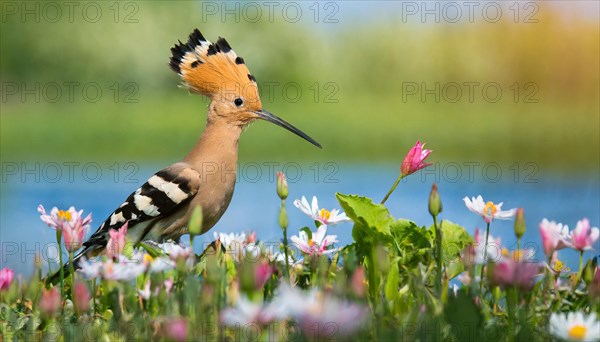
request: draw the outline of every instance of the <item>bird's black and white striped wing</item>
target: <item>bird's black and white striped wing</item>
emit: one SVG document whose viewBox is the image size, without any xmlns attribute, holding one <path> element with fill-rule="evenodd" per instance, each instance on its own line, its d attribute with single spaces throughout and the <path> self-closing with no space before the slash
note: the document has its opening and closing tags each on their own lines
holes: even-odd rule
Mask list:
<svg viewBox="0 0 600 342">
<path fill-rule="evenodd" d="M 106 220 L 90 238 L 83 244 L 84 248 L 83 254 L 99 248 L 104 248 L 108 241 L 108 233 L 110 229 L 120 229 L 125 222 L 129 222 L 129 229 L 135 229 L 137 224 L 150 220 L 168 216 L 194 197 L 198 191 L 200 183 L 200 176 L 198 172 L 182 162 L 170 166 L 158 172 L 127 198 Z"/>
</svg>

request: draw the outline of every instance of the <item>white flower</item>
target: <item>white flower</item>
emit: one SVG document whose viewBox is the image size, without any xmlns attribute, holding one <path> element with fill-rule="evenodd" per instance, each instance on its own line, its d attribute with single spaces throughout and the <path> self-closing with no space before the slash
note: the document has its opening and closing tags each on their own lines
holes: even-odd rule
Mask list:
<svg viewBox="0 0 600 342">
<path fill-rule="evenodd" d="M 224 233 L 220 233 L 214 232 L 214 238 L 220 240 L 223 245 L 224 245 L 226 249 L 230 250 L 235 250 L 240 248 L 246 244 L 246 234 L 242 232 L 238 234 L 234 233 L 230 233 L 228 234 Z"/>
<path fill-rule="evenodd" d="M 158 272 L 162 272 L 173 269 L 176 266 L 174 261 L 166 257 L 158 257 L 156 258 L 152 258 L 149 263 L 149 271 L 152 273 Z"/>
<path fill-rule="evenodd" d="M 188 247 L 170 240 L 159 244 L 152 241 L 148 240 L 144 242 L 152 246 L 158 247 L 164 254 L 168 255 L 171 260 L 175 261 L 180 258 L 187 259 L 192 255 L 193 255 L 193 251 L 191 247 Z"/>
<path fill-rule="evenodd" d="M 227 234 L 214 232 L 215 239 L 220 240 L 223 245 L 228 253 L 231 254 L 234 260 L 239 261 L 241 257 L 249 255 L 252 260 L 256 260 L 259 256 L 261 252 L 260 247 L 254 242 L 248 242 L 251 241 L 255 241 L 255 236 L 248 236 L 244 233 L 238 233 L 240 234 L 232 233 Z"/>
<path fill-rule="evenodd" d="M 223 323 L 228 326 L 242 326 L 255 323 L 261 324 L 269 322 L 272 318 L 265 314 L 263 305 L 252 302 L 246 296 L 241 296 L 236 302 L 234 306 L 223 310 L 220 317 L 222 322 Z"/>
<path fill-rule="evenodd" d="M 124 258 L 120 258 L 119 262 L 115 263 L 110 259 L 102 263 L 101 274 L 104 279 L 113 280 L 130 280 L 134 279 L 138 276 L 146 271 L 146 265 Z"/>
<path fill-rule="evenodd" d="M 138 249 L 134 249 L 133 253 L 127 258 L 121 256 L 118 260 L 125 262 L 131 262 L 144 264 L 150 272 L 154 273 L 157 272 L 161 272 L 175 268 L 176 264 L 175 265 L 176 258 L 170 260 L 170 256 L 164 256 L 152 257 L 150 254 L 146 253 L 144 249 L 140 248 Z M 154 246 L 159 247 L 159 244 L 153 244 Z M 179 246 L 174 244 L 172 245 Z"/>
<path fill-rule="evenodd" d="M 102 267 L 102 263 L 99 258 L 95 258 L 91 260 L 88 259 L 83 255 L 77 264 L 80 268 L 77 271 L 81 273 L 85 279 L 90 279 L 97 278 L 100 274 Z"/>
<path fill-rule="evenodd" d="M 336 335 L 328 337 L 338 337 L 347 335 L 361 327 L 366 317 L 367 309 L 351 302 L 339 299 L 331 295 L 314 288 L 307 292 L 303 292 L 297 288 L 293 288 L 286 284 L 282 284 L 279 288 L 276 296 L 270 306 L 264 309 L 269 315 L 278 319 L 283 319 L 290 317 L 299 323 L 301 328 L 307 336 L 317 336 L 322 335 L 327 336 L 328 330 L 332 326 L 336 326 Z"/>
<path fill-rule="evenodd" d="M 303 195 L 301 200 L 296 199 L 293 203 L 299 209 L 314 220 L 320 222 L 324 225 L 334 225 L 339 223 L 351 221 L 344 212 L 340 213 L 338 209 L 333 209 L 329 211 L 323 208 L 319 210 L 318 201 L 315 195 L 312 199 L 312 204 L 309 204 L 306 198 Z"/>
<path fill-rule="evenodd" d="M 312 233 L 312 238 L 309 238 L 305 231 L 300 231 L 298 236 L 292 236 L 290 239 L 301 251 L 307 254 L 313 255 L 317 255 L 328 254 L 336 251 L 336 249 L 328 249 L 328 247 L 339 241 L 337 240 L 337 235 L 326 235 L 327 231 L 327 225 L 322 225 L 316 230 L 318 231 Z"/>
<path fill-rule="evenodd" d="M 550 320 L 550 324 L 549 329 L 551 334 L 560 338 L 571 341 L 596 341 L 600 339 L 600 322 L 592 311 L 591 315 L 586 316 L 581 312 L 569 312 L 568 314 L 560 313 L 552 313 Z"/>
<path fill-rule="evenodd" d="M 505 220 L 510 219 L 515 216 L 517 209 L 514 208 L 509 210 L 503 211 L 501 209 L 503 203 L 495 204 L 491 201 L 485 202 L 484 201 L 481 195 L 476 198 L 474 197 L 470 200 L 467 196 L 463 199 L 467 208 L 471 211 L 482 216 L 486 223 L 490 223 L 495 219 L 500 219 Z"/>
<path fill-rule="evenodd" d="M 269 255 L 269 259 L 271 262 L 275 262 L 285 265 L 285 253 L 281 252 L 276 252 L 276 253 Z M 288 261 L 289 265 L 294 265 L 295 262 L 292 256 L 290 255 L 288 255 Z"/>
</svg>

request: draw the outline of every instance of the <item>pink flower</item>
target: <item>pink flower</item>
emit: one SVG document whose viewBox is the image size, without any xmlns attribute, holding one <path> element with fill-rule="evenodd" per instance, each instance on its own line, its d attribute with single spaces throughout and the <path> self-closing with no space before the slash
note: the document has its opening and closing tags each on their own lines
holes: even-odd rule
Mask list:
<svg viewBox="0 0 600 342">
<path fill-rule="evenodd" d="M 164 281 L 163 284 L 165 288 L 165 292 L 168 294 L 170 294 L 170 292 L 174 284 L 174 279 L 171 277 Z"/>
<path fill-rule="evenodd" d="M 402 163 L 401 170 L 402 175 L 405 176 L 409 175 L 421 169 L 431 165 L 431 163 L 424 163 L 424 161 L 432 151 L 423 149 L 425 144 L 421 144 L 420 141 L 417 141 L 414 147 L 412 147 L 405 157 Z"/>
<path fill-rule="evenodd" d="M 575 229 L 569 233 L 567 242 L 575 249 L 581 252 L 585 250 L 593 249 L 593 246 L 596 242 L 600 235 L 600 230 L 596 227 L 591 228 L 588 218 L 585 218 L 579 221 L 578 221 Z"/>
<path fill-rule="evenodd" d="M 80 313 L 88 311 L 90 308 L 90 303 L 91 297 L 88 288 L 85 284 L 81 282 L 77 282 L 74 287 L 74 294 L 75 300 L 74 304 L 77 311 Z"/>
<path fill-rule="evenodd" d="M 56 287 L 49 290 L 42 289 L 42 295 L 39 301 L 39 308 L 42 313 L 47 316 L 52 316 L 58 312 L 61 306 L 61 297 L 59 292 Z"/>
<path fill-rule="evenodd" d="M 110 258 L 114 258 L 121 254 L 125 246 L 126 242 L 126 238 L 128 226 L 128 222 L 124 222 L 126 223 L 118 230 L 111 229 L 109 232 L 110 238 L 107 244 L 106 253 Z"/>
<path fill-rule="evenodd" d="M 60 210 L 56 207 L 52 208 L 50 215 L 47 214 L 43 206 L 39 205 L 37 209 L 41 215 L 40 217 L 42 221 L 52 228 L 62 230 L 64 225 L 69 225 L 72 227 L 76 221 L 80 220 L 82 216 L 83 210 L 76 211 L 74 207 L 71 207 L 67 210 Z M 91 213 L 86 218 L 81 220 L 81 224 L 86 227 L 91 221 Z"/>
<path fill-rule="evenodd" d="M 11 269 L 6 267 L 1 270 L 0 271 L 0 291 L 5 290 L 7 290 L 10 286 L 14 277 L 14 271 Z"/>
<path fill-rule="evenodd" d="M 255 271 L 255 275 L 254 279 L 255 283 L 255 288 L 258 289 L 262 289 L 266 283 L 271 277 L 273 273 L 273 268 L 268 262 L 264 261 L 262 261 L 256 266 Z"/>
<path fill-rule="evenodd" d="M 358 266 L 354 272 L 351 279 L 351 287 L 355 295 L 359 297 L 364 297 L 366 293 L 367 287 L 366 289 L 366 284 L 365 271 L 363 266 Z"/>
<path fill-rule="evenodd" d="M 250 231 L 246 237 L 246 244 L 256 243 L 257 241 L 257 236 L 255 231 L 251 232 Z"/>
<path fill-rule="evenodd" d="M 317 232 L 312 232 L 312 238 L 309 238 L 305 231 L 300 231 L 298 236 L 292 236 L 290 239 L 301 251 L 307 254 L 314 255 L 319 255 L 328 254 L 336 251 L 336 249 L 329 249 L 327 248 L 337 242 L 337 235 L 325 235 L 327 232 L 327 225 L 321 225 L 317 230 Z"/>
<path fill-rule="evenodd" d="M 182 318 L 176 318 L 170 319 L 164 323 L 163 327 L 164 329 L 164 333 L 168 339 L 171 339 L 175 341 L 187 341 L 188 337 L 188 328 L 187 321 Z"/>
<path fill-rule="evenodd" d="M 504 258 L 504 259 L 495 265 L 492 282 L 504 288 L 511 286 L 516 286 L 523 290 L 531 290 L 534 285 L 534 278 L 540 271 L 540 264 L 519 260 L 515 261 L 513 257 Z"/>
<path fill-rule="evenodd" d="M 569 243 L 567 242 L 568 236 L 568 226 L 557 223 L 553 221 L 548 221 L 545 217 L 539 225 L 540 234 L 542 239 L 545 254 L 550 257 L 555 251 L 568 247 Z"/>
<path fill-rule="evenodd" d="M 89 224 L 91 221 L 91 214 L 84 220 L 80 214 L 76 216 L 71 223 L 67 224 L 63 224 L 62 230 L 64 243 L 67 251 L 72 252 L 80 248 L 82 244 L 85 233 L 89 228 Z"/>
</svg>

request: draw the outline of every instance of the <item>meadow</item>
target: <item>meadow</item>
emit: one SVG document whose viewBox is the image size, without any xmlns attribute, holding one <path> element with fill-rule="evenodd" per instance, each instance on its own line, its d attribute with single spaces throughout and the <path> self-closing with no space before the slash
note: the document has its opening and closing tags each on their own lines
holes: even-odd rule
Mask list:
<svg viewBox="0 0 600 342">
<path fill-rule="evenodd" d="M 2 92 L 0 120 L 0 152 L 2 164 L 2 236 L 30 235 L 32 241 L 3 241 L 0 268 L 0 340 L 148 340 L 171 341 L 204 340 L 266 341 L 393 340 L 502 340 L 600 340 L 600 270 L 596 254 L 600 247 L 597 215 L 580 202 L 597 202 L 600 161 L 600 38 L 598 5 L 587 1 L 500 3 L 503 15 L 492 21 L 486 15 L 454 22 L 446 17 L 409 15 L 413 2 L 354 2 L 298 3 L 304 14 L 295 22 L 285 10 L 258 17 L 250 15 L 257 8 L 242 2 L 150 1 L 77 3 L 71 16 L 62 3 L 2 2 L 0 61 Z M 270 197 L 249 197 L 270 214 L 277 202 L 277 216 L 252 211 L 262 220 L 242 216 L 244 204 L 235 202 L 227 219 L 233 233 L 196 236 L 202 221 L 202 208 L 189 220 L 190 243 L 146 241 L 135 246 L 125 239 L 127 227 L 112 231 L 107 252 L 81 263 L 81 269 L 50 283 L 46 277 L 59 269 L 39 254 L 28 265 L 8 248 L 22 242 L 29 248 L 39 236 L 57 236 L 52 244 L 62 263 L 74 256 L 105 213 L 90 212 L 91 200 L 114 202 L 113 194 L 73 200 L 73 187 L 94 187 L 94 181 L 53 182 L 43 175 L 31 183 L 24 166 L 75 163 L 132 163 L 136 166 L 169 164 L 183 157 L 204 129 L 208 100 L 179 88 L 180 78 L 168 69 L 169 49 L 197 26 L 210 40 L 225 36 L 259 81 L 263 107 L 295 125 L 324 145 L 320 150 L 273 125 L 258 121 L 244 132 L 239 146 L 240 162 L 355 165 L 352 183 L 367 193 L 319 192 L 326 184 L 313 181 L 320 205 L 278 172 L 276 181 L 256 183 L 272 187 Z M 443 165 L 473 163 L 496 164 L 506 171 L 514 165 L 532 167 L 541 184 L 525 184 L 528 174 L 485 188 L 489 193 L 458 195 L 460 191 L 485 189 L 472 183 L 445 196 L 449 180 L 415 182 L 430 162 Z M 398 180 L 406 178 L 415 193 L 403 193 L 404 181 L 382 201 L 385 189 L 369 184 L 359 171 L 383 166 L 398 168 Z M 555 195 L 554 207 L 540 208 L 539 203 L 499 204 L 502 191 L 514 191 L 516 200 Z M 276 239 L 247 229 L 249 223 L 280 226 Z M 39 215 L 30 202 L 32 192 L 39 195 Z M 463 212 L 477 219 L 477 225 L 465 223 Z M 417 207 L 414 217 L 396 217 Z M 414 201 L 431 190 L 428 201 Z M 344 222 L 353 228 L 343 229 L 336 225 Z M 536 196 L 519 193 L 526 188 Z M 565 261 L 576 254 L 576 263 Z"/>
</svg>

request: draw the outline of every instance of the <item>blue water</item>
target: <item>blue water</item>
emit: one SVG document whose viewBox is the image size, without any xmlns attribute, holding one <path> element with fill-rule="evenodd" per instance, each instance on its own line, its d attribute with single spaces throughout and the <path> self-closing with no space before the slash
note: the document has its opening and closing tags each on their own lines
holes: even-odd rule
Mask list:
<svg viewBox="0 0 600 342">
<path fill-rule="evenodd" d="M 516 178 L 506 169 L 502 177 L 483 177 L 477 171 L 472 178 L 465 174 L 459 175 L 433 170 L 413 175 L 401 183 L 386 204 L 393 215 L 412 219 L 420 225 L 430 225 L 432 221 L 427 210 L 427 200 L 432 182 L 437 180 L 443 204 L 441 217 L 463 225 L 472 234 L 476 227 L 485 228 L 483 220 L 465 209 L 462 197 L 481 194 L 486 201 L 504 202 L 504 208 L 524 207 L 528 228 L 523 240 L 526 247 L 533 247 L 539 260 L 544 260 L 537 225 L 544 218 L 559 221 L 574 229 L 577 220 L 587 216 L 593 226 L 600 226 L 600 182 L 597 176 L 575 178 L 537 174 L 529 178 L 520 175 Z M 55 232 L 42 223 L 36 210 L 38 204 L 43 204 L 48 210 L 54 206 L 65 208 L 73 205 L 78 209 L 93 213 L 93 230 L 98 226 L 125 198 L 161 166 L 147 165 L 135 171 L 130 178 L 126 168 L 116 178 L 106 167 L 102 177 L 76 175 L 70 179 L 66 176 L 52 177 L 49 173 L 37 179 L 30 175 L 4 175 L 0 195 L 0 226 L 1 254 L 0 267 L 8 266 L 26 275 L 32 271 L 35 252 L 39 252 L 45 260 L 55 258 Z M 393 165 L 306 165 L 290 164 L 287 168 L 290 180 L 290 196 L 288 202 L 290 234 L 297 234 L 297 228 L 312 224 L 311 220 L 294 207 L 291 202 L 294 198 L 318 196 L 320 207 L 339 208 L 334 192 L 365 195 L 379 202 L 397 177 L 398 168 Z M 255 230 L 260 241 L 277 242 L 282 234 L 277 222 L 280 201 L 275 193 L 275 181 L 267 166 L 256 164 L 247 164 L 240 166 L 240 175 L 230 207 L 218 224 L 209 233 L 196 238 L 198 243 L 212 241 L 214 232 L 238 232 Z M 516 245 L 512 221 L 494 221 L 491 228 L 492 235 L 501 237 L 503 245 L 512 250 Z M 347 223 L 330 228 L 329 233 L 337 235 L 341 245 L 351 243 L 351 224 Z M 578 268 L 578 255 L 575 251 L 565 250 L 558 255 L 574 270 Z M 590 258 L 599 253 L 600 245 L 596 243 L 595 250 L 586 252 L 585 257 Z M 190 243 L 186 236 L 182 241 Z"/>
</svg>

